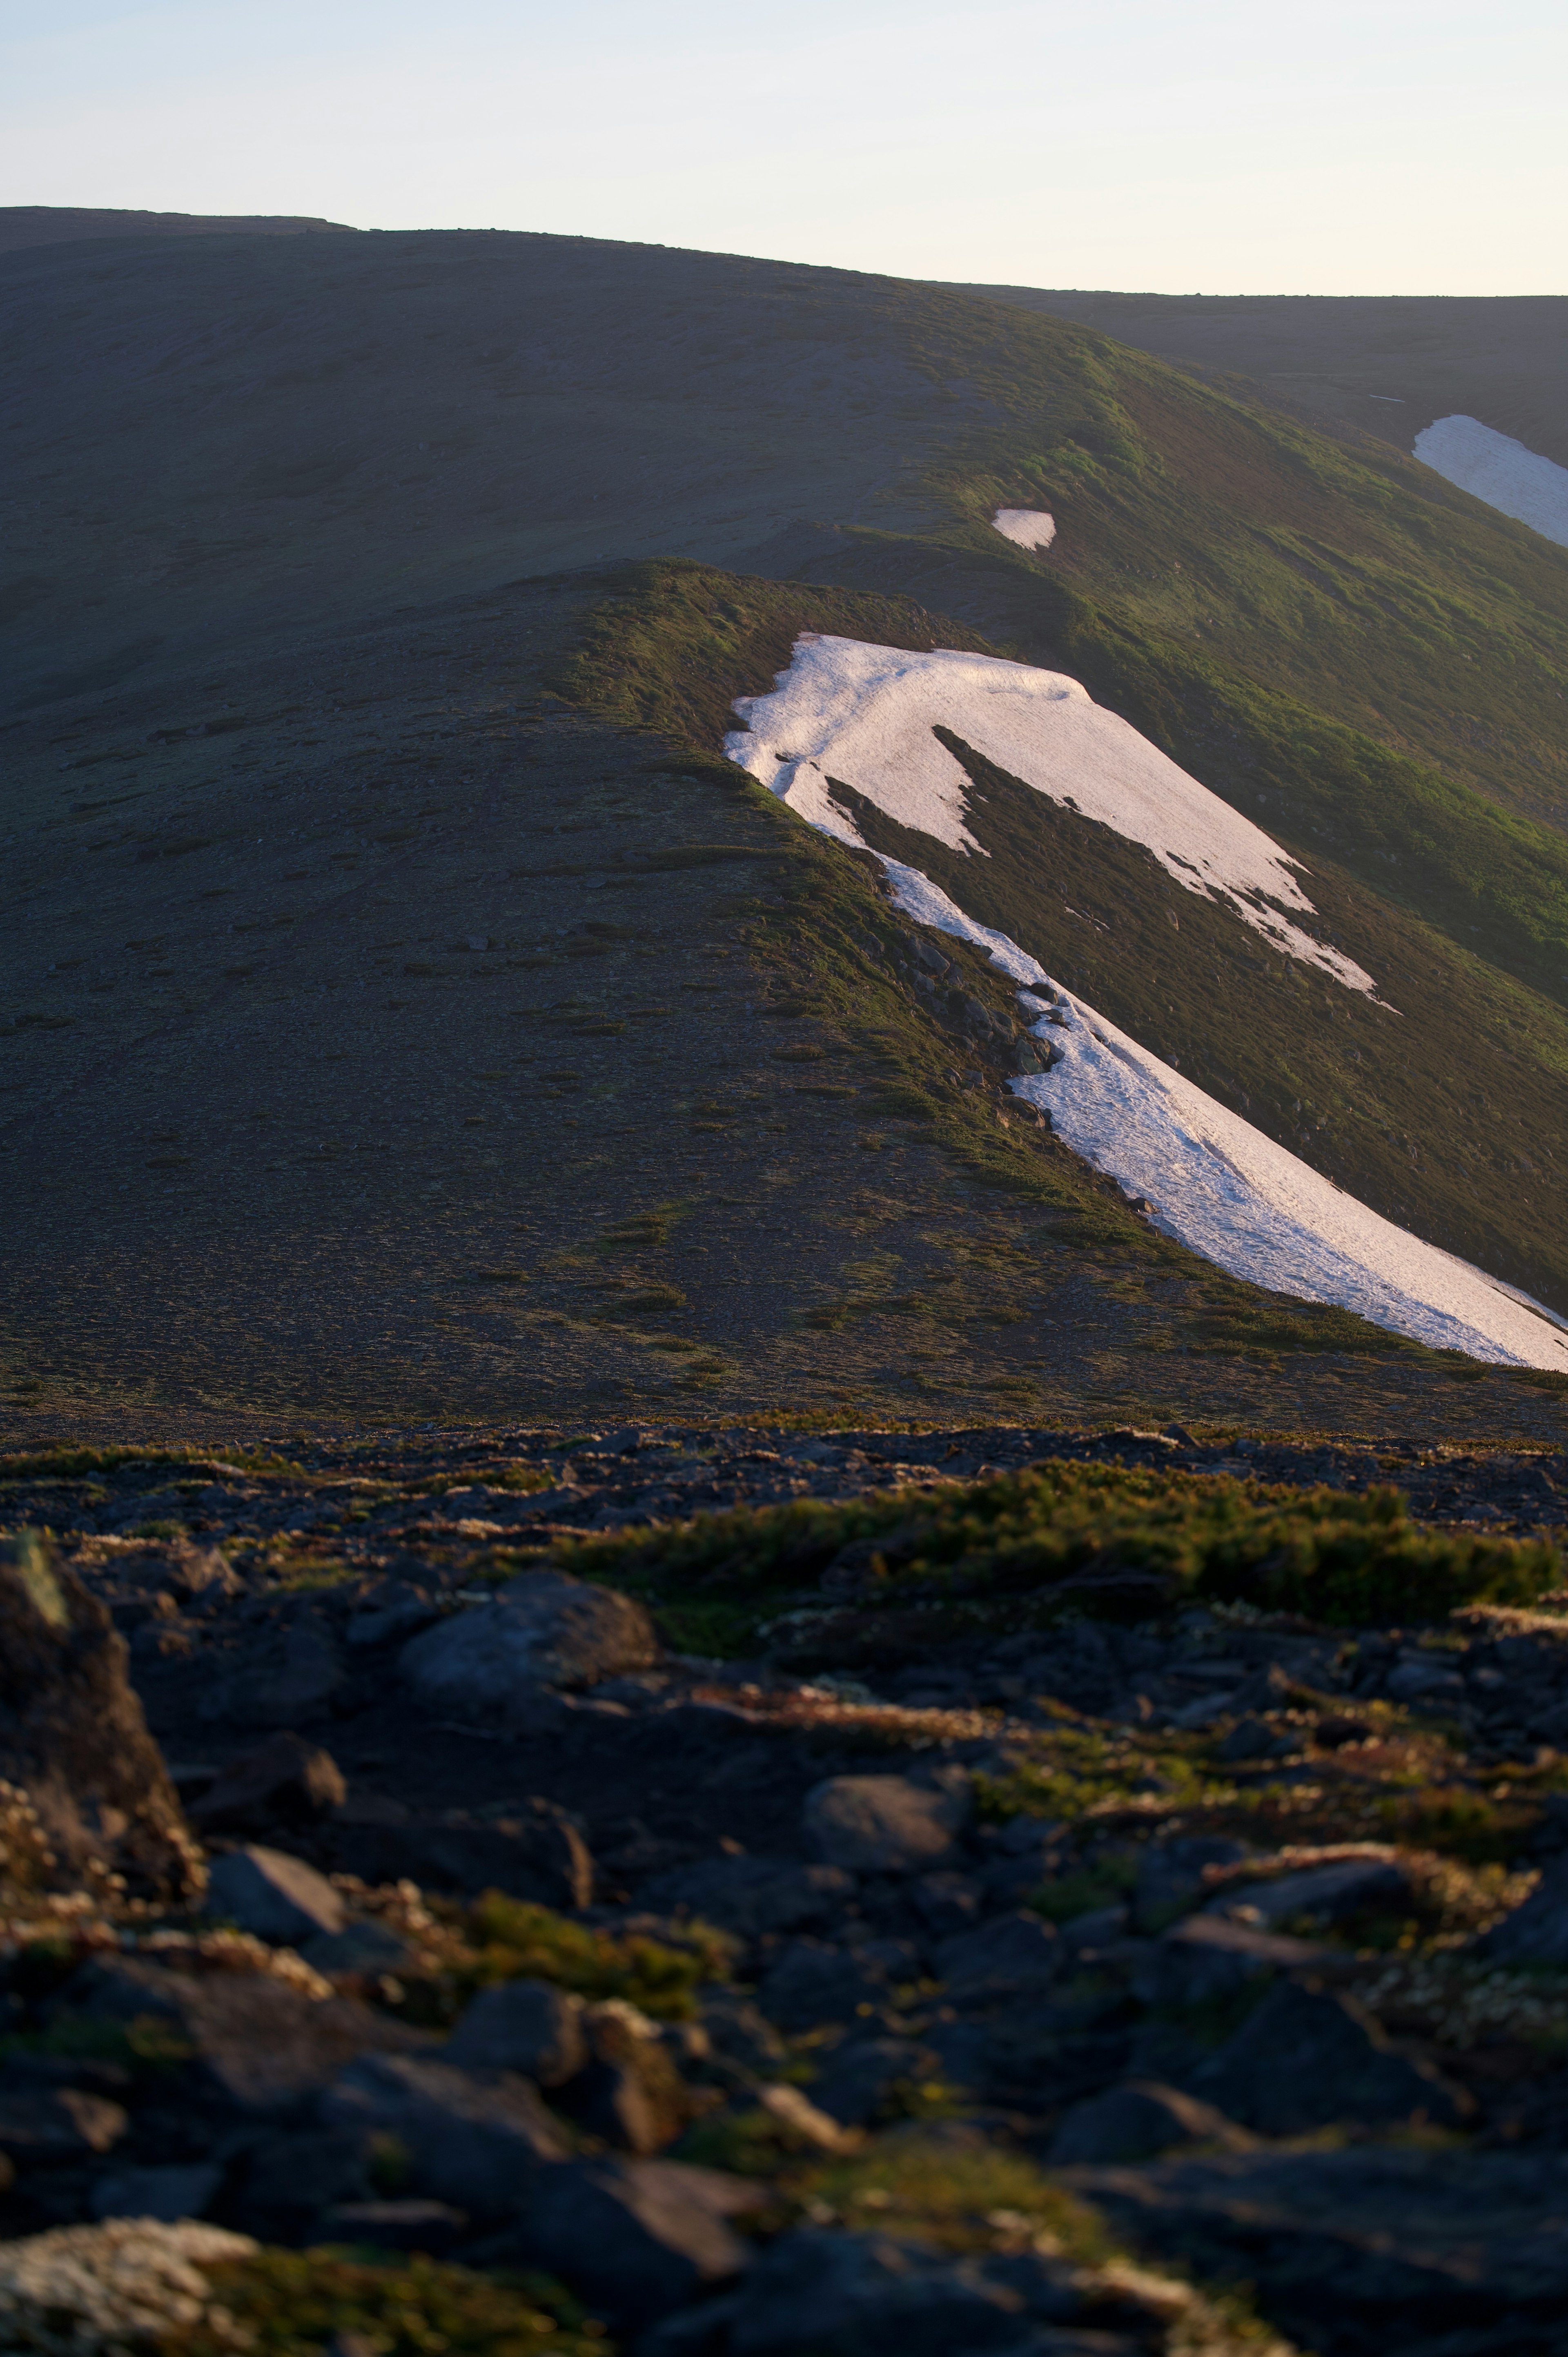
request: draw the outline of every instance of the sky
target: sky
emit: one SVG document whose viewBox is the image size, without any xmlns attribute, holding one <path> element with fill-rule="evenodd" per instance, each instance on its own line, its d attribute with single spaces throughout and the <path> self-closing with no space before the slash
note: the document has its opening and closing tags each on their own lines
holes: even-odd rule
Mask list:
<svg viewBox="0 0 1568 2357">
<path fill-rule="evenodd" d="M 0 203 L 320 215 L 364 228 L 477 227 L 588 234 L 947 280 L 1175 293 L 1548 294 L 1563 292 L 1568 14 L 1556 0 L 0 0 Z"/>
</svg>

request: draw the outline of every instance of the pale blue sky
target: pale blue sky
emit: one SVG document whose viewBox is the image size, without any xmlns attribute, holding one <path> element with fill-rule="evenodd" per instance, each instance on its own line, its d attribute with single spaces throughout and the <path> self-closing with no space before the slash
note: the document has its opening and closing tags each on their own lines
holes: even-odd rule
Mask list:
<svg viewBox="0 0 1568 2357">
<path fill-rule="evenodd" d="M 1563 292 L 1568 16 L 1558 0 L 1500 0 L 1489 8 L 1392 0 L 1019 0 L 957 8 L 918 0 L 0 0 L 0 202 L 322 214 L 367 227 L 479 226 L 585 233 L 943 278 L 1158 291 L 1471 294 Z"/>
</svg>

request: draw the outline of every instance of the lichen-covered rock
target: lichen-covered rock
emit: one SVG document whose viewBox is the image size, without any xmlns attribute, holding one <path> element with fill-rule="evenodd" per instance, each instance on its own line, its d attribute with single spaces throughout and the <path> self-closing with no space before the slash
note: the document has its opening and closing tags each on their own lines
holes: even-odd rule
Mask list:
<svg viewBox="0 0 1568 2357">
<path fill-rule="evenodd" d="M 0 1543 L 0 1779 L 25 1791 L 47 1837 L 50 1870 L 65 1881 L 106 1883 L 116 1874 L 134 1892 L 184 1898 L 199 1893 L 204 1878 L 201 1859 L 126 1671 L 127 1652 L 103 1606 L 58 1561 L 46 1538 L 27 1532 Z"/>
<path fill-rule="evenodd" d="M 120 2219 L 54 2230 L 0 2246 L 0 2348 L 44 2353 L 44 2357 L 119 2357 L 119 2352 L 176 2332 L 203 2327 L 220 2330 L 225 2318 L 201 2271 L 203 2266 L 252 2255 L 258 2246 L 247 2236 L 188 2221 L 169 2225 L 145 2219 Z"/>
</svg>

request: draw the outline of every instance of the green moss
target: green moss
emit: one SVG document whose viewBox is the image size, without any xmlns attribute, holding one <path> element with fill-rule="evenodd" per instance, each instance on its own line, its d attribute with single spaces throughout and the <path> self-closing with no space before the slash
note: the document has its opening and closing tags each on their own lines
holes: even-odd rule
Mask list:
<svg viewBox="0 0 1568 2357">
<path fill-rule="evenodd" d="M 159 2357 L 231 2357 L 237 2339 L 261 2357 L 312 2357 L 360 2337 L 381 2357 L 610 2357 L 612 2347 L 602 2328 L 551 2278 L 536 2276 L 488 2276 L 422 2257 L 371 2264 L 328 2249 L 296 2252 L 270 2249 L 204 2269 L 217 2299 L 238 2328 L 171 2333 L 158 2341 Z"/>
<path fill-rule="evenodd" d="M 468 1990 L 521 1977 L 540 1978 L 594 1999 L 624 1998 L 658 2019 L 683 2019 L 693 2014 L 695 1988 L 726 1966 L 730 1952 L 725 1937 L 698 1923 L 687 1928 L 688 1945 L 677 1948 L 636 1932 L 621 1936 L 575 1921 L 549 1909 L 491 1890 L 467 1909 L 462 1929 L 472 1956 L 458 1968 L 456 1978 Z"/>
</svg>

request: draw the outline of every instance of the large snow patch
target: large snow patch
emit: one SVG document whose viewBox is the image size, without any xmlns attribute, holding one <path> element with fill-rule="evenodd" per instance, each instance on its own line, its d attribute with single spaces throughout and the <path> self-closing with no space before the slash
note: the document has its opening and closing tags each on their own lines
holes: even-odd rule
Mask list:
<svg viewBox="0 0 1568 2357">
<path fill-rule="evenodd" d="M 989 760 L 1058 802 L 1145 846 L 1185 890 L 1226 903 L 1278 951 L 1323 970 L 1351 989 L 1373 995 L 1377 985 L 1355 962 L 1292 924 L 1281 909 L 1315 914 L 1288 854 L 1069 677 L 1002 659 L 944 650 L 923 653 L 805 632 L 774 693 L 735 704 L 748 727 L 725 737 L 725 752 L 804 817 L 846 842 L 861 845 L 859 832 L 832 798 L 832 780 L 842 780 L 897 821 L 965 854 L 983 851 L 966 827 L 969 780 L 960 763 L 932 732 L 944 726 Z"/>
<path fill-rule="evenodd" d="M 1007 937 L 975 923 L 919 870 L 885 860 L 897 904 L 920 923 L 985 947 L 994 963 L 1021 984 L 1020 1003 L 1036 1033 L 1059 1057 L 1048 1072 L 1015 1081 L 1014 1092 L 1049 1113 L 1054 1130 L 1073 1150 L 1148 1203 L 1158 1227 L 1234 1275 L 1295 1298 L 1343 1307 L 1386 1329 L 1485 1361 L 1568 1371 L 1568 1334 L 1550 1312 L 1477 1269 L 1383 1219 L 1182 1077 L 1080 999 L 1055 985 L 1036 963 Z"/>
<path fill-rule="evenodd" d="M 1568 545 L 1568 470 L 1471 416 L 1455 414 L 1438 420 L 1416 435 L 1413 454 L 1424 464 L 1467 492 L 1559 544 Z"/>
<path fill-rule="evenodd" d="M 1056 535 L 1056 527 L 1053 516 L 1046 511 L 1009 508 L 997 510 L 993 519 L 993 528 L 1008 540 L 1027 550 L 1043 550 L 1050 545 Z"/>
</svg>

